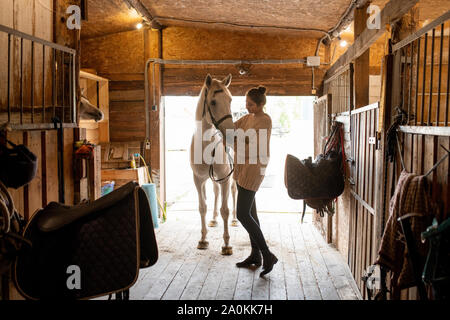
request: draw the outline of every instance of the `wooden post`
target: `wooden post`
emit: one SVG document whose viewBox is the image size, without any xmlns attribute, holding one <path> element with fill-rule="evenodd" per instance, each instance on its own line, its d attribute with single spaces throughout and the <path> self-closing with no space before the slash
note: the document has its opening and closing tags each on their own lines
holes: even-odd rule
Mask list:
<svg viewBox="0 0 450 320">
<path fill-rule="evenodd" d="M 355 109 L 360 108 L 365 106 L 369 104 L 369 81 L 370 65 L 369 61 L 370 55 L 370 47 L 360 56 L 356 59 L 354 64 L 355 88 Z M 367 4 L 361 8 L 357 8 L 355 11 L 354 30 L 354 35 L 355 39 L 361 35 L 366 28 L 368 16 L 367 11 L 369 4 Z"/>
<path fill-rule="evenodd" d="M 149 86 L 148 90 L 149 94 L 149 123 L 150 147 L 149 164 L 152 170 L 157 172 L 160 177 L 156 179 L 160 182 L 156 187 L 159 189 L 161 202 L 165 203 L 164 150 L 161 154 L 160 136 L 161 128 L 164 129 L 160 120 L 161 109 L 163 106 L 161 105 L 162 85 L 162 78 L 163 66 L 151 63 L 148 71 L 149 81 Z M 162 51 L 162 31 L 157 29 L 150 29 L 148 30 L 144 30 L 144 53 L 145 61 L 150 58 L 163 58 Z M 146 154 L 148 154 L 148 150 L 146 150 Z"/>
<path fill-rule="evenodd" d="M 161 65 L 157 64 L 151 64 L 148 71 L 149 79 L 149 102 L 150 124 L 149 122 L 150 130 L 150 141 L 151 147 L 149 160 L 153 170 L 160 170 L 160 118 L 159 118 L 161 103 Z M 161 51 L 162 50 L 161 43 L 161 30 L 149 29 L 144 31 L 145 59 L 152 58 L 162 58 Z M 155 74 L 152 73 L 154 69 Z"/>
<path fill-rule="evenodd" d="M 98 145 L 94 147 L 92 158 L 88 160 L 88 172 L 89 194 L 89 201 L 93 201 L 101 197 L 101 147 Z"/>
</svg>

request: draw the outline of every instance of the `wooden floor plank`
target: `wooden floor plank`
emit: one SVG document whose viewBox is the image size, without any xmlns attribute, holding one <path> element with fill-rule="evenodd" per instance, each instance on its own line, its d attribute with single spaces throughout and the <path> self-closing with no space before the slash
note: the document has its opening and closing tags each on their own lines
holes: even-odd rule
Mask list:
<svg viewBox="0 0 450 320">
<path fill-rule="evenodd" d="M 327 244 L 312 224 L 310 214 L 305 220 L 304 224 L 300 225 L 297 215 L 287 214 L 261 214 L 260 219 L 262 229 L 270 249 L 276 254 L 279 260 L 272 271 L 263 279 L 259 277 L 262 268 L 253 269 L 238 268 L 234 265 L 247 257 L 251 249 L 248 234 L 242 226 L 229 228 L 233 250 L 233 256 L 222 256 L 221 252 L 223 227 L 219 224 L 218 228 L 210 228 L 207 239 L 210 243 L 209 249 L 200 251 L 196 248 L 200 235 L 200 225 L 197 212 L 185 212 L 171 213 L 170 220 L 156 229 L 159 253 L 158 262 L 150 268 L 141 270 L 138 281 L 130 291 L 130 299 L 162 299 L 175 300 L 179 299 L 194 300 L 199 299 L 208 300 L 212 299 L 223 300 L 273 300 L 360 299 L 359 292 L 348 267 L 336 249 Z"/>
<path fill-rule="evenodd" d="M 239 268 L 233 299 L 236 300 L 251 300 L 252 294 L 253 282 L 255 270 L 244 268 Z M 245 259 L 249 255 L 251 251 L 251 247 L 248 233 L 247 232 L 242 225 L 239 228 L 239 233 L 237 234 L 235 246 L 236 249 L 235 252 L 237 260 L 235 261 L 241 261 Z"/>
<path fill-rule="evenodd" d="M 233 247 L 233 256 L 228 259 L 223 259 L 220 263 L 222 267 L 222 275 L 219 286 L 217 291 L 216 300 L 231 300 L 233 299 L 237 281 L 239 270 L 235 264 L 237 262 L 236 255 L 236 240 L 239 233 L 239 228 L 243 228 L 240 226 L 236 227 L 230 227 L 230 242 Z"/>
<path fill-rule="evenodd" d="M 350 269 L 345 270 L 343 267 L 345 265 L 342 259 L 337 259 L 339 255 L 336 255 L 337 250 L 327 245 L 321 236 L 318 232 L 312 232 L 313 236 L 315 237 L 319 252 L 321 253 L 324 262 L 328 270 L 331 279 L 341 300 L 359 300 L 359 292 L 355 292 L 356 284 L 353 288 L 350 283 L 355 281 L 351 278 L 349 282 L 346 274 L 350 273 Z"/>
<path fill-rule="evenodd" d="M 308 225 L 303 229 L 303 233 L 307 250 L 311 259 L 313 260 L 314 264 L 313 268 L 316 278 L 318 282 L 319 289 L 321 293 L 322 299 L 327 300 L 340 300 L 340 297 L 337 291 L 331 278 L 324 260 L 321 254 L 319 247 L 317 243 L 324 241 L 323 238 L 318 238 L 321 236 L 316 229 L 312 225 Z M 313 233 L 317 232 L 316 238 Z"/>
<path fill-rule="evenodd" d="M 203 250 L 198 263 L 187 284 L 186 287 L 181 296 L 181 299 L 186 300 L 194 300 L 198 299 L 204 285 L 210 269 L 213 263 L 218 257 L 218 256 L 222 257 L 220 253 L 223 240 L 223 229 L 220 225 L 214 228 L 209 228 L 207 239 L 209 242 L 209 246 L 207 250 Z"/>
<path fill-rule="evenodd" d="M 196 244 L 198 236 L 195 232 L 190 232 L 188 238 L 178 247 L 176 252 L 171 259 L 162 273 L 158 277 L 149 290 L 144 299 L 151 300 L 157 300 L 161 299 L 177 273 L 185 261 L 186 257 L 185 252 L 192 249 Z"/>
<path fill-rule="evenodd" d="M 273 270 L 269 274 L 270 283 L 269 292 L 269 300 L 287 300 L 286 283 L 284 269 L 284 263 L 282 257 L 284 250 L 281 240 L 280 229 L 280 224 L 279 219 L 275 219 L 271 221 L 270 236 L 271 242 L 273 246 L 269 249 L 278 257 L 278 263 L 274 266 Z"/>
<path fill-rule="evenodd" d="M 290 300 L 304 300 L 304 295 L 295 252 L 291 231 L 289 225 L 285 223 L 280 223 L 280 228 L 283 251 L 281 257 L 283 263 L 283 267 L 285 275 L 287 299 Z"/>
<path fill-rule="evenodd" d="M 189 237 L 189 233 L 182 232 L 182 226 L 174 221 L 169 221 L 159 227 L 155 233 L 158 247 L 158 260 L 155 265 L 147 269 L 141 270 L 140 274 L 140 278 L 130 290 L 130 299 L 137 300 L 141 300 L 149 291 L 151 287 L 159 276 L 164 270 L 171 260 L 173 255 L 176 251 L 178 246 L 182 243 Z M 166 232 L 165 229 L 171 229 L 173 232 Z"/>
<path fill-rule="evenodd" d="M 297 225 L 291 225 L 291 232 L 294 245 L 295 252 L 300 275 L 303 286 L 316 286 L 317 283 L 310 259 L 305 243 L 303 235 L 303 229 L 304 225 L 299 226 Z"/>
</svg>

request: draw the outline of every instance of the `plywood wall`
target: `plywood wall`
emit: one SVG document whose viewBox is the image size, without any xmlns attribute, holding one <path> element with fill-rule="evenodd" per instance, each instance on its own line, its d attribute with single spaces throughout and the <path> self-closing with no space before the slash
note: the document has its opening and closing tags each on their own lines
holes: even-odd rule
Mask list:
<svg viewBox="0 0 450 320">
<path fill-rule="evenodd" d="M 144 30 L 124 32 L 86 40 L 82 40 L 81 51 L 81 63 L 83 68 L 88 68 L 95 69 L 99 76 L 105 77 L 110 80 L 109 84 L 110 108 L 109 114 L 110 120 L 110 141 L 114 142 L 125 141 L 141 141 L 145 139 L 144 86 Z"/>
<path fill-rule="evenodd" d="M 287 35 L 260 34 L 179 27 L 170 27 L 163 30 L 162 38 L 163 44 L 163 59 L 186 60 L 265 60 L 302 59 L 315 54 L 317 43 L 316 39 Z M 198 95 L 207 72 L 219 78 L 231 73 L 233 77 L 230 89 L 233 95 L 243 95 L 250 87 L 262 84 L 267 86 L 269 95 L 311 95 L 312 81 L 312 71 L 303 64 L 278 66 L 270 65 L 255 65 L 250 67 L 249 75 L 240 75 L 237 66 L 203 66 L 187 67 L 165 66 L 163 74 L 163 90 L 165 95 Z M 322 81 L 325 70 L 324 66 L 315 69 L 315 83 L 318 87 Z M 325 47 L 321 46 L 320 54 L 323 62 L 325 58 Z"/>
</svg>

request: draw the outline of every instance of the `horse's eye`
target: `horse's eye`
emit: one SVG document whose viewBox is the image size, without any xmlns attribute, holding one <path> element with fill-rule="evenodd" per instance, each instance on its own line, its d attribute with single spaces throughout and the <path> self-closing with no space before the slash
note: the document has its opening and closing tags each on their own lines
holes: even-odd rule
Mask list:
<svg viewBox="0 0 450 320">
<path fill-rule="evenodd" d="M 212 106 L 216 106 L 216 101 L 214 100 L 212 100 L 211 103 Z"/>
</svg>

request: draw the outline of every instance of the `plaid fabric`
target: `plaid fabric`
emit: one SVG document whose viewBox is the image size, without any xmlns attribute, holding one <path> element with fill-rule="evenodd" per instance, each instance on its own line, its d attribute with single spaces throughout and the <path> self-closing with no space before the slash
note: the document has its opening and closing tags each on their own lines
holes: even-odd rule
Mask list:
<svg viewBox="0 0 450 320">
<path fill-rule="evenodd" d="M 405 241 L 398 218 L 404 215 L 411 213 L 419 214 L 421 216 L 411 218 L 411 227 L 419 254 L 424 259 L 428 251 L 428 243 L 423 244 L 420 240 L 422 232 L 430 225 L 433 217 L 433 208 L 428 189 L 428 184 L 425 176 L 420 176 L 403 171 L 400 176 L 393 196 L 390 202 L 390 213 L 382 239 L 376 263 L 384 266 L 392 272 L 393 285 L 401 289 L 403 289 L 415 286 L 412 270 L 408 258 L 406 245 Z"/>
</svg>

